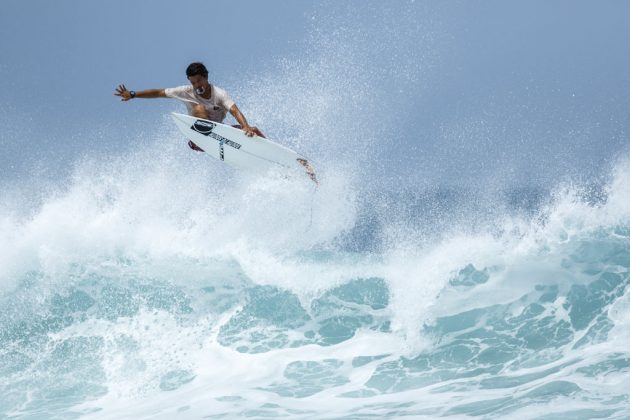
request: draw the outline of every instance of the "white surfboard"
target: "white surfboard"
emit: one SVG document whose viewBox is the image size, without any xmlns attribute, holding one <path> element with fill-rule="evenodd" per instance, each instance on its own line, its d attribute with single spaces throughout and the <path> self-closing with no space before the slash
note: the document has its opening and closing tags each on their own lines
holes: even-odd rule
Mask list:
<svg viewBox="0 0 630 420">
<path fill-rule="evenodd" d="M 307 159 L 303 156 L 288 148 L 258 136 L 248 137 L 242 130 L 223 124 L 178 113 L 171 113 L 178 128 L 188 139 L 192 141 L 207 154 L 223 162 L 240 169 L 263 171 L 274 169 L 293 171 L 298 171 L 306 174 L 317 183 L 314 172 Z"/>
</svg>

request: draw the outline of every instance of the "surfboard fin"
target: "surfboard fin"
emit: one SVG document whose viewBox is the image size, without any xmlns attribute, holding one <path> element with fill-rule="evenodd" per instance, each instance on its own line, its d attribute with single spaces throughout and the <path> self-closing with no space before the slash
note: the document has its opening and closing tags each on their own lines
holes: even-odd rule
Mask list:
<svg viewBox="0 0 630 420">
<path fill-rule="evenodd" d="M 193 150 L 200 152 L 206 152 L 203 149 L 196 145 L 193 141 L 189 140 L 188 142 L 188 146 Z"/>
</svg>

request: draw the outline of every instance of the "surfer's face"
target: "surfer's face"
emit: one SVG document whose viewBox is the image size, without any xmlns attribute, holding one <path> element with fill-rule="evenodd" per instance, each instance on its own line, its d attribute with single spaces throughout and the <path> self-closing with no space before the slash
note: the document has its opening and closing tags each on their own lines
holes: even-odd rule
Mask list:
<svg viewBox="0 0 630 420">
<path fill-rule="evenodd" d="M 209 91 L 209 85 L 207 77 L 205 77 L 201 75 L 195 75 L 188 77 L 188 78 L 197 94 L 202 95 Z"/>
</svg>

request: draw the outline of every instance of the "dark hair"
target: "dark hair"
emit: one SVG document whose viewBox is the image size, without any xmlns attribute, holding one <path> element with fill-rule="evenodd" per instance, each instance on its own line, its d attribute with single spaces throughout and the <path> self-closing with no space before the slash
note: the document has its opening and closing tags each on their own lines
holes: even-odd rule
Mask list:
<svg viewBox="0 0 630 420">
<path fill-rule="evenodd" d="M 187 67 L 186 72 L 187 77 L 190 77 L 196 75 L 200 75 L 206 78 L 208 77 L 208 72 L 206 68 L 203 63 L 199 62 L 193 62 Z"/>
</svg>

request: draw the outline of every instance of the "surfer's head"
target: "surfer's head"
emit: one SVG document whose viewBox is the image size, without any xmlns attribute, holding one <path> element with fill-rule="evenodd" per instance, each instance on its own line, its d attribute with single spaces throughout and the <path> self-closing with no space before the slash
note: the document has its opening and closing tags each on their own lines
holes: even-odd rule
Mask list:
<svg viewBox="0 0 630 420">
<path fill-rule="evenodd" d="M 197 94 L 202 95 L 209 90 L 208 76 L 208 72 L 206 68 L 203 63 L 199 62 L 193 62 L 188 66 L 186 70 L 186 74 L 188 79 L 191 83 L 194 89 Z"/>
</svg>

